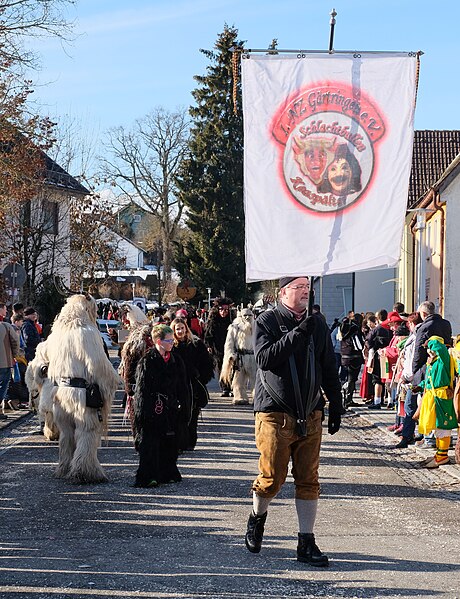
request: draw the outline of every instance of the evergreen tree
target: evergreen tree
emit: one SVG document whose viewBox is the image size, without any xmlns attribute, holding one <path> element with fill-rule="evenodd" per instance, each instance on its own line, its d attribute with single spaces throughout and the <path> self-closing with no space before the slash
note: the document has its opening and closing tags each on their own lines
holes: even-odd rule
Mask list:
<svg viewBox="0 0 460 599">
<path fill-rule="evenodd" d="M 209 286 L 215 296 L 222 290 L 236 302 L 246 298 L 244 247 L 243 181 L 243 131 L 239 75 L 236 85 L 237 113 L 234 113 L 233 91 L 232 47 L 242 48 L 242 42 L 237 40 L 238 30 L 227 25 L 217 39 L 214 51 L 200 50 L 210 61 L 204 76 L 194 76 L 198 84 L 192 94 L 197 104 L 189 110 L 193 121 L 189 145 L 191 154 L 182 163 L 178 184 L 180 197 L 186 206 L 187 224 L 190 231 L 190 237 L 185 245 L 178 248 L 177 263 L 182 274 L 192 279 L 202 291 Z"/>
</svg>

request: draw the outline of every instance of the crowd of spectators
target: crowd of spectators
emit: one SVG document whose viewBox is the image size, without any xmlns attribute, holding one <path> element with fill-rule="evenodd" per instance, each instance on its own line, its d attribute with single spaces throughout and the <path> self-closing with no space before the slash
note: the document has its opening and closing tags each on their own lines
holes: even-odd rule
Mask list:
<svg viewBox="0 0 460 599">
<path fill-rule="evenodd" d="M 39 316 L 35 308 L 30 306 L 26 307 L 20 302 L 13 304 L 10 315 L 5 303 L 0 303 L 0 333 L 3 340 L 0 344 L 0 372 L 1 376 L 0 391 L 0 398 L 1 410 L 0 419 L 4 420 L 8 418 L 7 412 L 15 410 L 28 408 L 28 392 L 24 379 L 28 362 L 34 358 L 37 345 L 43 340 L 43 328 L 39 321 Z"/>
<path fill-rule="evenodd" d="M 460 344 L 453 341 L 451 323 L 435 312 L 435 305 L 428 300 L 420 304 L 417 311 L 410 314 L 405 313 L 403 304 L 397 302 L 390 313 L 383 309 L 375 313 L 356 314 L 350 311 L 340 323 L 337 318 L 330 328 L 331 336 L 342 383 L 343 399 L 345 408 L 365 404 L 369 410 L 395 409 L 395 423 L 388 428 L 400 437 L 394 449 L 403 449 L 414 443 L 425 449 L 434 449 L 436 453 L 421 464 L 428 468 L 435 468 L 449 462 L 448 449 L 453 446 L 452 435 L 457 431 L 456 458 L 460 462 L 458 432 L 460 393 Z M 359 397 L 364 401 L 359 402 L 355 394 L 360 375 Z"/>
</svg>

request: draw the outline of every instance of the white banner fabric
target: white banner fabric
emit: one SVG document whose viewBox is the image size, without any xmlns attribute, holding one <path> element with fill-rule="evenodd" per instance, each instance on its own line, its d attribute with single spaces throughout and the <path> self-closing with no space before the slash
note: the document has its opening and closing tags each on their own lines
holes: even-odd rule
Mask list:
<svg viewBox="0 0 460 599">
<path fill-rule="evenodd" d="M 399 258 L 407 202 L 413 143 L 413 123 L 416 85 L 416 56 L 405 54 L 280 55 L 257 55 L 242 56 L 242 77 L 244 132 L 244 185 L 246 278 L 248 282 L 276 279 L 283 276 L 332 274 L 395 266 Z"/>
</svg>

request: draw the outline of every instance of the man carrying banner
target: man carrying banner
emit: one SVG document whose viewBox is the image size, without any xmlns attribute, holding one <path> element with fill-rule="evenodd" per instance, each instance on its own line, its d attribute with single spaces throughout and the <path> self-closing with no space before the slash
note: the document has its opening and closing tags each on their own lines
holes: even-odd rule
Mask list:
<svg viewBox="0 0 460 599">
<path fill-rule="evenodd" d="M 255 322 L 255 356 L 258 369 L 254 398 L 256 444 L 260 453 L 259 474 L 253 484 L 253 510 L 249 518 L 245 540 L 247 550 L 257 554 L 261 548 L 268 506 L 279 491 L 287 476 L 289 462 L 292 458 L 292 472 L 295 484 L 295 501 L 299 524 L 297 559 L 310 565 L 322 567 L 328 566 L 328 558 L 316 545 L 313 530 L 317 509 L 319 493 L 318 472 L 324 402 L 320 387 L 324 389 L 329 402 L 328 432 L 334 435 L 339 429 L 343 412 L 342 399 L 334 352 L 327 325 L 318 315 L 306 316 L 311 282 L 307 276 L 280 278 L 280 302 L 276 308 L 261 314 Z"/>
</svg>

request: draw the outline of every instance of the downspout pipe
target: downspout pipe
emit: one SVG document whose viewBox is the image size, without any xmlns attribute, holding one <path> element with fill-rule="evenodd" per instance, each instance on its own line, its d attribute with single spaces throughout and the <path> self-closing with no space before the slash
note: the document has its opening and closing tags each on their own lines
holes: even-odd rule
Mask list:
<svg viewBox="0 0 460 599">
<path fill-rule="evenodd" d="M 444 246 L 445 240 L 445 214 L 442 203 L 440 201 L 440 195 L 438 191 L 434 191 L 434 201 L 433 203 L 436 210 L 441 212 L 440 242 L 440 286 L 439 307 L 439 311 L 443 316 L 444 312 L 444 283 L 445 285 L 444 276 L 444 262 L 445 250 Z"/>
</svg>

